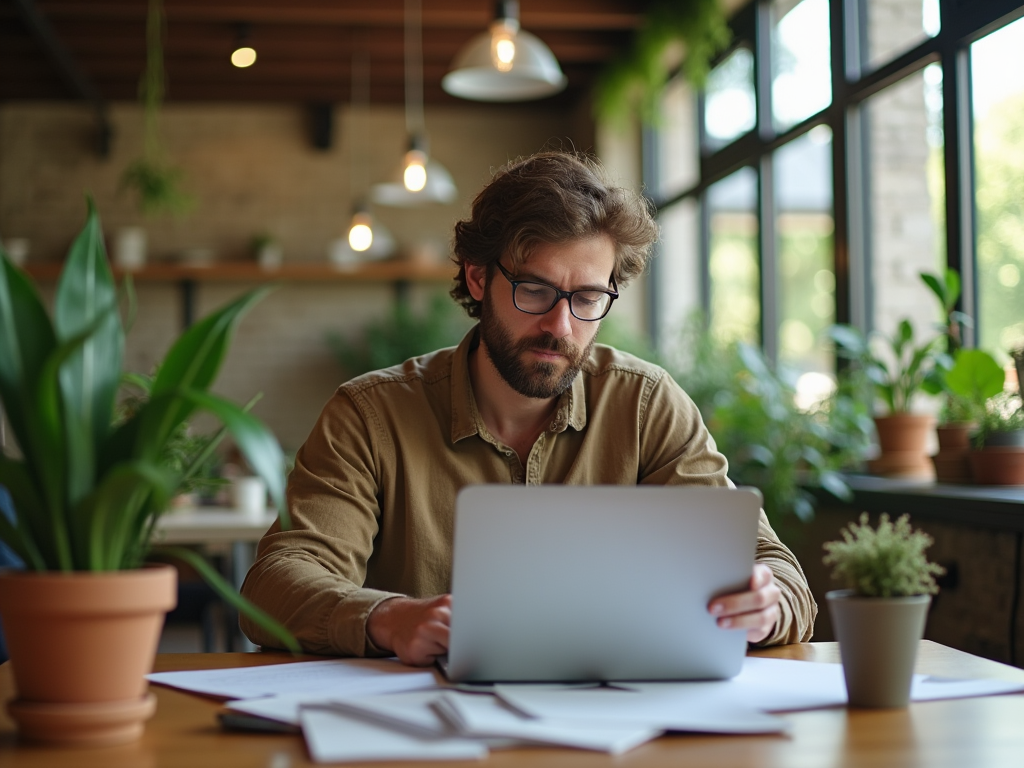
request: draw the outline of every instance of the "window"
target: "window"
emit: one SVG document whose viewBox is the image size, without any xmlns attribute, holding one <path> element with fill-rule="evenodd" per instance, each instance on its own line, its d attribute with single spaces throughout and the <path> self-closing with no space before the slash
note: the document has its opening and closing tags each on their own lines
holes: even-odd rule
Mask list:
<svg viewBox="0 0 1024 768">
<path fill-rule="evenodd" d="M 756 213 L 757 175 L 751 168 L 744 168 L 712 186 L 708 191 L 710 257 L 709 264 L 710 287 L 709 308 L 709 324 L 712 334 L 722 341 L 745 341 L 756 344 L 759 340 L 760 302 L 760 278 L 758 258 L 758 219 Z"/>
<path fill-rule="evenodd" d="M 800 374 L 813 371 L 823 373 L 834 371 L 834 362 L 830 346 L 824 343 L 824 330 L 834 322 L 834 292 L 835 286 L 833 236 L 834 232 L 831 157 L 832 132 L 827 126 L 821 124 L 805 135 L 785 145 L 775 152 L 774 168 L 776 212 L 775 216 L 776 246 L 778 254 L 778 303 L 779 307 L 778 360 Z"/>
<path fill-rule="evenodd" d="M 752 0 L 733 17 L 734 45 L 712 69 L 703 98 L 690 95 L 703 138 L 698 179 L 662 166 L 658 174 L 678 180 L 670 187 L 651 185 L 669 248 L 653 266 L 659 296 L 672 297 L 686 292 L 672 281 L 686 279 L 692 298 L 694 274 L 702 279 L 699 297 L 714 333 L 722 339 L 760 340 L 768 358 L 808 377 L 833 372 L 835 364 L 820 333 L 832 322 L 851 322 L 867 330 L 893 331 L 898 319 L 910 315 L 920 334 L 939 318 L 937 305 L 918 275 L 951 267 L 961 272 L 964 288 L 960 307 L 975 318 L 977 334 L 966 341 L 1004 356 L 1011 346 L 1024 343 L 1024 76 L 1024 2 L 1013 0 L 974 2 L 922 0 Z M 696 242 L 698 262 L 681 269 L 668 265 Z"/>
<path fill-rule="evenodd" d="M 939 0 L 915 0 L 911 2 L 904 0 L 864 0 L 856 4 L 857 11 L 861 14 L 857 21 L 863 31 L 862 47 L 867 47 L 862 53 L 868 68 L 873 69 L 904 53 L 927 38 L 936 36 L 940 30 Z"/>
<path fill-rule="evenodd" d="M 710 148 L 718 148 L 752 130 L 756 124 L 756 106 L 754 76 L 754 56 L 749 49 L 739 48 L 729 56 L 709 74 L 705 92 L 704 120 L 705 136 L 705 145 Z"/>
<path fill-rule="evenodd" d="M 975 185 L 976 235 L 979 346 L 999 354 L 1005 359 L 1007 351 L 1024 343 L 1024 74 L 1024 22 L 1023 18 L 983 38 L 971 46 Z"/>
<path fill-rule="evenodd" d="M 939 318 L 935 300 L 919 279 L 920 272 L 938 273 L 945 265 L 942 115 L 942 67 L 933 64 L 868 98 L 861 107 L 864 145 L 862 158 L 866 172 L 863 185 L 864 226 L 869 235 L 866 251 L 869 290 L 867 298 L 871 326 L 888 334 L 893 332 L 902 318 L 909 317 L 919 335 Z"/>
<path fill-rule="evenodd" d="M 830 67 L 829 0 L 775 0 L 771 4 L 773 26 L 771 39 L 772 61 L 772 108 L 775 126 L 780 131 L 791 127 L 827 107 L 832 100 Z"/>
</svg>

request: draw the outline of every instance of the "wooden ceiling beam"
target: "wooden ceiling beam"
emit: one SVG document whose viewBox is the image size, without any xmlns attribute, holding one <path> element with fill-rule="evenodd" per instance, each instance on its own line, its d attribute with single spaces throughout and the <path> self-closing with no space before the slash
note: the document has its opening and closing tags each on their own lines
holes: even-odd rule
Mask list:
<svg viewBox="0 0 1024 768">
<path fill-rule="evenodd" d="M 384 3 L 378 0 L 372 7 L 359 1 L 350 4 L 299 2 L 265 4 L 255 3 L 198 3 L 191 2 L 166 2 L 165 12 L 168 23 L 179 21 L 264 24 L 333 25 L 368 27 L 403 26 L 403 6 L 401 2 Z M 593 29 L 632 30 L 641 24 L 643 8 L 627 0 L 618 2 L 589 3 L 546 0 L 532 4 L 522 3 L 520 16 L 523 27 L 531 31 L 547 29 Z M 88 19 L 141 21 L 145 18 L 146 6 L 143 2 L 81 1 L 55 0 L 39 5 L 54 20 Z M 463 1 L 439 8 L 433 2 L 422 10 L 423 29 L 439 27 L 485 30 L 491 20 L 491 3 L 480 3 L 478 10 L 470 10 Z"/>
</svg>

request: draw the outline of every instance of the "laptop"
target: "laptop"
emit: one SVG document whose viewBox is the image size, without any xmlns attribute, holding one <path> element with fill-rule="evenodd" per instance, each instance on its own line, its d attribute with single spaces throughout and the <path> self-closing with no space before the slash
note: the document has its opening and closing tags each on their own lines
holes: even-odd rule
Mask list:
<svg viewBox="0 0 1024 768">
<path fill-rule="evenodd" d="M 756 489 L 676 486 L 562 486 L 483 485 L 464 487 L 457 496 L 453 556 L 451 635 L 444 672 L 452 682 L 675 680 L 722 679 L 739 674 L 746 649 L 746 631 L 720 629 L 706 607 L 713 597 L 747 589 L 754 561 L 761 494 Z"/>
</svg>

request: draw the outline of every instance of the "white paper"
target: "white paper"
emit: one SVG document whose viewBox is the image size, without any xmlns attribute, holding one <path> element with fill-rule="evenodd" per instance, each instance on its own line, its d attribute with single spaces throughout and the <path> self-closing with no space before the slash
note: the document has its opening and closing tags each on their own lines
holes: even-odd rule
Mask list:
<svg viewBox="0 0 1024 768">
<path fill-rule="evenodd" d="M 328 704 L 329 708 L 392 728 L 404 730 L 412 735 L 428 738 L 456 735 L 454 729 L 441 718 L 431 705 L 441 694 L 436 690 L 428 690 L 375 696 L 339 699 L 335 698 Z"/>
<path fill-rule="evenodd" d="M 719 681 L 667 683 L 626 683 L 616 684 L 641 692 L 676 696 L 682 701 L 705 702 L 711 705 L 726 707 L 737 705 L 768 712 L 796 711 L 847 705 L 847 695 L 842 665 L 780 659 L 747 657 L 739 674 L 735 678 Z"/>
<path fill-rule="evenodd" d="M 303 708 L 301 714 L 303 732 L 310 755 L 316 762 L 349 762 L 415 760 L 447 761 L 452 760 L 479 760 L 487 757 L 488 749 L 483 743 L 460 738 L 428 739 L 417 738 L 406 733 L 352 717 L 337 711 L 318 708 Z"/>
<path fill-rule="evenodd" d="M 915 675 L 911 689 L 911 701 L 924 701 L 983 696 L 1017 692 L 1024 692 L 1024 683 L 995 679 L 957 679 L 932 676 Z"/>
<path fill-rule="evenodd" d="M 842 665 L 837 664 L 757 657 L 747 657 L 739 675 L 729 680 L 712 682 L 667 683 L 622 683 L 617 685 L 642 692 L 673 691 L 682 698 L 726 706 L 737 703 L 767 712 L 782 712 L 846 706 L 848 699 Z M 980 696 L 1024 691 L 1024 684 L 995 679 L 957 680 L 917 674 L 912 678 L 911 701 L 923 701 Z"/>
<path fill-rule="evenodd" d="M 300 725 L 300 710 L 304 706 L 328 705 L 334 697 L 330 695 L 316 695 L 301 693 L 231 701 L 224 705 L 228 709 L 292 725 Z"/>
<path fill-rule="evenodd" d="M 662 734 L 659 728 L 630 725 L 617 726 L 599 722 L 568 721 L 553 719 L 530 719 L 514 712 L 495 696 L 445 692 L 440 696 L 435 706 L 442 715 L 464 735 L 480 738 L 510 738 L 538 743 L 604 752 L 614 755 L 621 754 Z"/>
<path fill-rule="evenodd" d="M 291 694 L 331 695 L 338 696 L 379 694 L 437 687 L 437 677 L 433 671 L 405 666 L 393 659 L 335 659 L 319 661 L 290 663 L 223 669 L 152 673 L 146 677 L 150 681 L 193 692 L 235 699 L 244 699 Z"/>
<path fill-rule="evenodd" d="M 516 709 L 545 721 L 556 720 L 591 723 L 611 727 L 643 726 L 664 731 L 741 734 L 748 733 L 773 733 L 786 730 L 788 725 L 785 720 L 769 715 L 729 696 L 716 696 L 714 688 L 678 687 L 682 685 L 703 687 L 717 685 L 712 683 L 683 684 L 640 690 L 629 690 L 613 687 L 584 690 L 559 690 L 511 685 L 496 685 L 496 693 L 504 701 Z"/>
</svg>

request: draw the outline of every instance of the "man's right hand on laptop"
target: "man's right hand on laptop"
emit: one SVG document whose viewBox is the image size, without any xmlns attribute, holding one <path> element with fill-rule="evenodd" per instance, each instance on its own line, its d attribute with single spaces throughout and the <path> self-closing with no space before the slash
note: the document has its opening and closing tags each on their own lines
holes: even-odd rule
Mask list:
<svg viewBox="0 0 1024 768">
<path fill-rule="evenodd" d="M 418 599 L 400 597 L 387 600 L 377 605 L 370 614 L 367 621 L 367 632 L 371 641 L 380 649 L 393 651 L 404 664 L 414 666 L 431 666 L 438 656 L 446 654 L 448 649 L 451 615 L 451 596 L 446 594 L 434 598 Z"/>
</svg>

